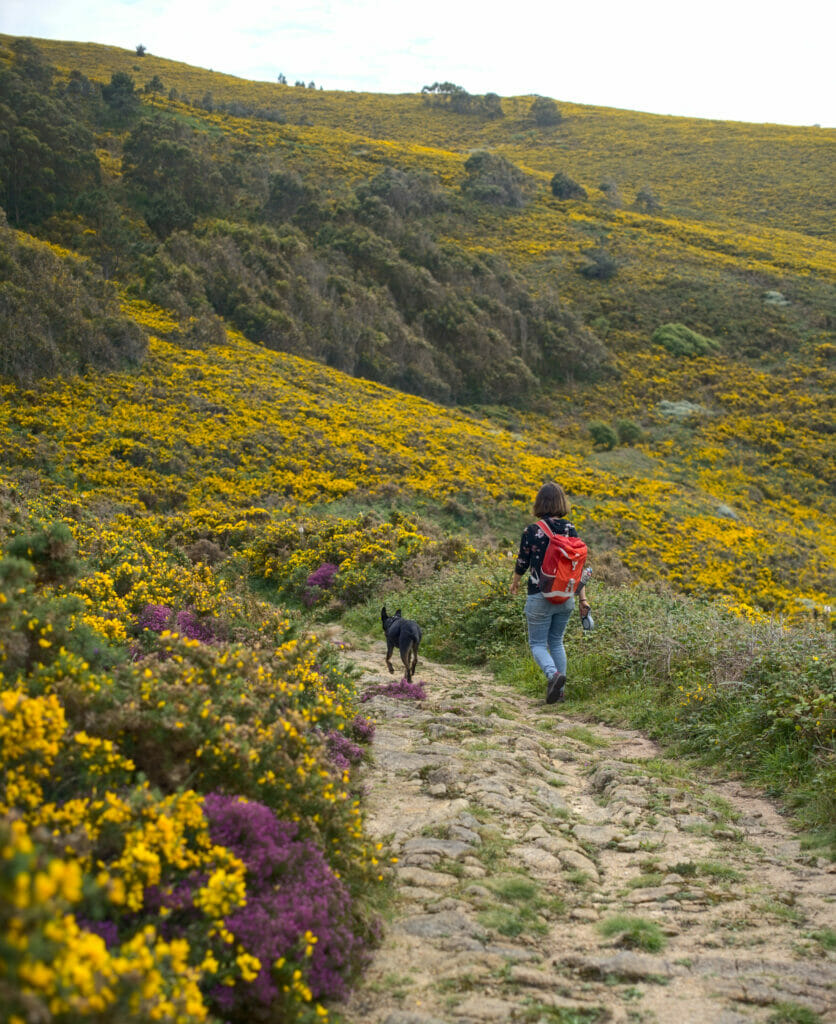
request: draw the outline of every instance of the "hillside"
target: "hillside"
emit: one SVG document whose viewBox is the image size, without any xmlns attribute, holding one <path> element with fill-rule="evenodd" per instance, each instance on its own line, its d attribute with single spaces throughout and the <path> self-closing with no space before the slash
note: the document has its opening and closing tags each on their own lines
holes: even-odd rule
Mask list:
<svg viewBox="0 0 836 1024">
<path fill-rule="evenodd" d="M 0 1017 L 75 1021 L 300 1024 L 339 1020 L 390 916 L 397 849 L 376 832 L 363 767 L 380 717 L 343 636 L 380 637 L 380 605 L 396 601 L 425 627 L 422 656 L 452 664 L 426 738 L 444 739 L 461 680 L 478 665 L 481 693 L 504 685 L 541 703 L 542 682 L 528 658 L 520 602 L 508 593 L 508 575 L 534 493 L 546 478 L 566 486 L 573 520 L 590 546 L 597 629 L 571 652 L 571 702 L 577 723 L 628 724 L 656 738 L 673 756 L 717 765 L 765 788 L 812 831 L 808 847 L 825 852 L 835 816 L 834 242 L 828 185 L 833 131 L 706 123 L 561 104 L 535 125 L 531 98 L 468 97 L 459 90 L 389 98 L 252 82 L 98 45 L 0 38 Z M 772 919 L 781 921 L 780 955 L 811 986 L 802 1010 L 814 1021 L 823 1001 L 816 971 L 794 961 L 832 957 L 833 929 L 811 912 L 812 937 L 799 935 L 764 887 Z M 683 863 L 716 879 L 734 878 L 756 862 L 704 835 Z M 592 954 L 560 968 L 548 984 L 575 986 L 571 971 L 596 970 Z M 550 729 L 528 705 L 516 716 L 527 736 Z M 656 826 L 661 804 L 618 827 Z M 480 730 L 480 696 L 466 702 L 467 729 Z M 385 706 L 401 725 L 416 715 L 415 705 Z M 507 690 L 483 717 L 505 722 Z M 547 909 L 560 935 L 566 906 L 556 899 Z M 395 679 L 388 696 L 416 699 L 415 689 Z M 511 891 L 536 892 L 512 864 Z M 552 1008 L 598 1020 L 600 1006 Z M 783 1004 L 794 980 L 770 988 L 768 999 Z M 574 907 L 585 879 L 562 879 Z M 640 766 L 641 786 L 672 766 Z M 510 826 L 491 850 L 525 838 Z M 621 900 L 619 868 L 605 892 Z M 792 884 L 800 880 L 800 851 L 793 847 Z"/>
<path fill-rule="evenodd" d="M 832 173 L 833 129 L 785 127 L 659 116 L 559 102 L 564 119 L 559 126 L 540 128 L 529 115 L 532 97 L 502 97 L 503 118 L 488 121 L 426 106 L 419 93 L 425 83 L 415 83 L 415 94 L 389 96 L 361 93 L 343 93 L 244 80 L 148 54 L 139 59 L 131 51 L 91 44 L 36 40 L 47 60 L 67 73 L 75 69 L 94 80 L 107 81 L 114 72 L 128 72 L 141 85 L 158 75 L 166 89 L 199 103 L 208 96 L 219 109 L 231 105 L 259 111 L 292 126 L 303 124 L 340 131 L 359 140 L 377 140 L 400 144 L 416 159 L 441 160 L 431 149 L 460 155 L 481 147 L 496 148 L 519 164 L 550 177 L 559 168 L 590 188 L 611 178 L 629 201 L 645 185 L 657 191 L 664 208 L 684 218 L 747 222 L 835 240 L 829 182 Z M 380 160 L 379 152 L 361 155 L 369 164 Z M 315 133 L 302 133 L 299 138 L 317 140 Z"/>
<path fill-rule="evenodd" d="M 255 342 L 322 360 L 342 370 L 442 401 L 473 404 L 498 425 L 542 439 L 556 427 L 563 456 L 561 472 L 611 545 L 639 576 L 667 578 L 693 592 L 732 590 L 738 599 L 767 608 L 819 607 L 833 596 L 833 386 L 834 244 L 817 233 L 829 210 L 827 155 L 832 152 L 832 131 L 712 124 L 583 108 L 561 108 L 563 120 L 546 128 L 533 125 L 527 99 L 504 100 L 503 117 L 453 110 L 448 97 L 373 97 L 243 81 L 101 46 L 5 40 L 11 63 L 2 84 L 21 131 L 42 132 L 43 185 L 6 170 L 9 221 L 83 254 L 122 290 L 168 309 L 167 340 L 207 354 L 233 325 Z M 26 381 L 42 335 L 34 311 L 48 289 L 29 248 L 5 234 L 6 258 L 30 284 L 26 318 L 17 299 L 6 312 L 21 364 L 6 353 L 6 372 Z M 582 164 L 563 161 L 570 150 L 591 169 L 629 146 L 643 174 L 612 178 L 621 197 L 597 189 L 590 169 L 580 176 L 588 195 L 566 200 L 553 196 L 546 168 L 576 173 Z M 715 204 L 684 219 L 653 177 L 663 164 L 684 194 L 712 186 Z M 75 351 L 67 366 L 111 365 L 140 344 L 101 339 L 98 350 Z M 672 342 L 659 327 L 679 322 L 703 339 L 695 349 Z M 775 521 L 792 523 L 790 547 L 760 540 Z M 755 225 L 767 204 L 801 219 Z M 77 341 L 93 330 L 89 316 L 64 328 Z M 110 315 L 104 334 L 117 340 L 129 329 Z M 698 558 L 690 548 L 705 533 L 712 555 Z M 627 509 L 621 495 L 640 492 L 646 507 Z M 641 179 L 653 193 L 638 206 L 632 200 Z M 520 413 L 526 406 L 546 417 L 535 423 Z M 672 521 L 687 523 L 680 537 L 669 534 Z M 59 174 L 67 194 L 47 190 Z"/>
</svg>

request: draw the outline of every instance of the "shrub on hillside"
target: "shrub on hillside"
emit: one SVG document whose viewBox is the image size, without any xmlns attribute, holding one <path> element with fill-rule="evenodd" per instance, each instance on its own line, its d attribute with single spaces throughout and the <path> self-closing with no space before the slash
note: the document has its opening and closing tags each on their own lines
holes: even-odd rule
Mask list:
<svg viewBox="0 0 836 1024">
<path fill-rule="evenodd" d="M 601 421 L 593 421 L 588 426 L 588 431 L 596 447 L 609 450 L 615 447 L 618 442 L 618 437 L 614 429 L 609 425 Z"/>
<path fill-rule="evenodd" d="M 556 172 L 552 178 L 550 183 L 550 187 L 553 195 L 560 200 L 585 199 L 587 196 L 586 190 L 566 174 L 562 172 Z"/>
<path fill-rule="evenodd" d="M 207 1008 L 219 1007 L 225 1020 L 279 1019 L 289 1022 L 314 1019 L 316 997 L 341 995 L 377 933 L 356 900 L 383 876 L 374 851 L 364 836 L 348 773 L 332 764 L 332 737 L 347 737 L 339 750 L 360 750 L 352 739 L 368 740 L 371 724 L 355 716 L 349 681 L 329 667 L 329 655 L 294 637 L 286 620 L 257 641 L 259 649 L 188 639 L 196 622 L 191 612 L 157 604 L 145 607 L 142 621 L 147 630 L 163 630 L 149 658 L 116 667 L 86 648 L 85 606 L 34 588 L 34 565 L 20 558 L 0 560 L 0 789 L 0 904 L 15 906 L 14 920 L 0 909 L 0 947 L 6 972 L 0 982 L 0 1006 L 25 1007 L 26 1014 L 107 1022 L 204 1019 Z M 44 566 L 43 545 L 22 533 L 20 546 Z M 101 534 L 108 555 L 121 564 L 112 533 Z M 134 981 L 139 970 L 147 981 L 139 995 Z M 67 561 L 63 548 L 53 555 L 60 567 Z M 273 611 L 260 606 L 259 613 L 273 622 Z M 165 632 L 174 620 L 181 637 Z"/>
<path fill-rule="evenodd" d="M 424 102 L 431 106 L 445 108 L 459 114 L 471 114 L 494 118 L 503 116 L 500 97 L 495 93 L 489 92 L 483 96 L 470 94 L 462 87 L 451 82 L 436 82 L 422 88 L 421 93 Z"/>
<path fill-rule="evenodd" d="M 68 582 L 77 575 L 79 564 L 76 558 L 76 543 L 66 523 L 57 521 L 39 526 L 34 531 L 17 534 L 9 543 L 7 548 L 8 554 L 14 558 L 25 558 L 35 566 L 38 582 L 57 584 Z"/>
<path fill-rule="evenodd" d="M 496 206 L 505 206 L 515 208 L 523 206 L 525 202 L 525 175 L 503 155 L 481 150 L 472 154 L 465 163 L 467 178 L 462 187 L 464 192 L 481 202 Z"/>
<path fill-rule="evenodd" d="M 577 269 L 582 276 L 596 280 L 608 280 L 615 276 L 618 270 L 618 265 L 616 261 L 604 247 L 596 247 L 582 252 L 583 259 Z"/>
<path fill-rule="evenodd" d="M 626 445 L 632 445 L 642 438 L 642 430 L 634 421 L 626 419 L 619 419 L 616 424 L 616 429 L 619 443 Z"/>
<path fill-rule="evenodd" d="M 68 253 L 59 253 L 51 247 L 33 240 L 19 240 L 4 222 L 0 220 L 0 338 L 0 374 L 25 384 L 39 377 L 78 372 L 89 368 L 104 369 L 139 363 L 145 354 L 147 339 L 135 322 L 122 314 L 116 289 L 100 277 L 89 263 Z"/>
<path fill-rule="evenodd" d="M 657 197 L 649 187 L 645 186 L 637 192 L 634 204 L 635 208 L 643 212 L 651 214 L 661 211 L 661 204 Z"/>
<path fill-rule="evenodd" d="M 278 520 L 265 525 L 246 552 L 254 574 L 273 583 L 280 592 L 313 604 L 325 591 L 349 604 L 364 600 L 389 576 L 401 571 L 406 561 L 430 544 L 428 538 L 419 533 L 413 524 L 405 520 L 381 522 L 373 514 L 367 513 L 352 519 L 317 519 L 310 516 L 301 522 Z"/>
<path fill-rule="evenodd" d="M 45 63 L 38 49 L 30 40 L 18 39 L 11 44 L 15 55 L 12 64 L 0 63 L 0 108 L 2 112 L 2 142 L 0 146 L 0 203 L 11 223 L 17 226 L 38 225 L 52 214 L 70 209 L 81 193 L 99 186 L 101 173 L 93 135 L 69 95 L 64 95 L 58 86 L 53 84 L 54 69 Z M 95 102 L 91 89 L 89 100 Z"/>
<path fill-rule="evenodd" d="M 654 344 L 661 345 L 674 356 L 687 358 L 708 355 L 720 349 L 720 344 L 715 340 L 700 334 L 680 323 L 669 323 L 660 326 L 652 333 L 651 340 Z"/>
<path fill-rule="evenodd" d="M 351 898 L 346 884 L 332 871 L 319 848 L 309 840 L 301 839 L 296 822 L 279 821 L 265 805 L 210 793 L 204 801 L 212 841 L 234 853 L 247 868 L 247 903 L 229 915 L 225 924 L 238 941 L 260 961 L 257 977 L 234 988 L 217 987 L 213 999 L 225 1020 L 245 1022 L 269 1014 L 269 1019 L 284 1018 L 298 1001 L 299 967 L 303 967 L 304 983 L 312 1000 L 344 997 L 348 978 L 364 963 L 368 948 L 354 918 Z"/>
<path fill-rule="evenodd" d="M 540 127 L 545 127 L 557 125 L 562 122 L 563 118 L 557 103 L 552 98 L 538 96 L 533 100 L 528 112 L 535 122 Z"/>
</svg>

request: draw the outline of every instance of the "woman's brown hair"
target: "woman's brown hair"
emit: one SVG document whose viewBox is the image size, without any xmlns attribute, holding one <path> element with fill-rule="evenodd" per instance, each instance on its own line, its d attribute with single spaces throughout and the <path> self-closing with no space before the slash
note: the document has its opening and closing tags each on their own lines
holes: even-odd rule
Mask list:
<svg viewBox="0 0 836 1024">
<path fill-rule="evenodd" d="M 541 487 L 536 496 L 534 503 L 534 515 L 540 518 L 548 516 L 566 517 L 570 510 L 570 503 L 562 487 L 554 482 L 548 482 Z"/>
</svg>

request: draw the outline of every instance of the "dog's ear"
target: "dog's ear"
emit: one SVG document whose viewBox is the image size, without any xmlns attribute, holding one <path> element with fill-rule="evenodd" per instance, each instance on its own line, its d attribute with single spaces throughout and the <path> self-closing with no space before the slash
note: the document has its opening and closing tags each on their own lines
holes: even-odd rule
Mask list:
<svg viewBox="0 0 836 1024">
<path fill-rule="evenodd" d="M 384 605 L 381 610 L 381 617 L 384 621 L 388 616 L 387 613 L 386 608 Z"/>
<path fill-rule="evenodd" d="M 401 608 L 397 609 L 395 613 L 395 617 L 401 617 Z"/>
</svg>

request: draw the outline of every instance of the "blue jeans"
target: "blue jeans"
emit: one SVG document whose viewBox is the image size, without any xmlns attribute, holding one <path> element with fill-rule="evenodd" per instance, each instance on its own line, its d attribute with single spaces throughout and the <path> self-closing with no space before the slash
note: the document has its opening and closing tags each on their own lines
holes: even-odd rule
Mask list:
<svg viewBox="0 0 836 1024">
<path fill-rule="evenodd" d="M 524 609 L 527 623 L 529 645 L 535 661 L 549 679 L 555 672 L 566 675 L 567 661 L 563 637 L 574 607 L 574 598 L 570 598 L 562 604 L 554 604 L 541 594 L 528 594 Z"/>
</svg>

